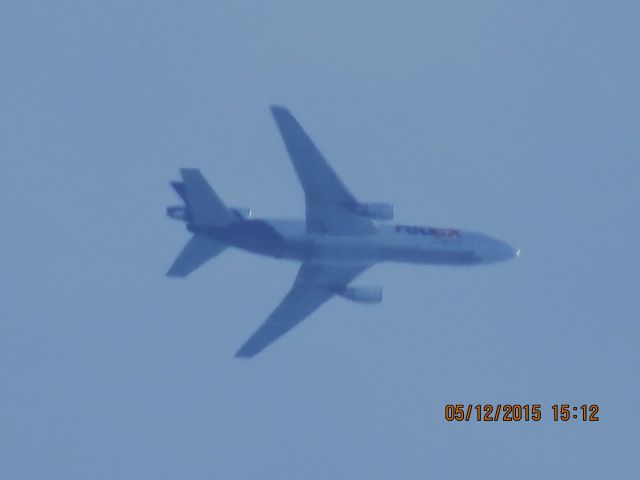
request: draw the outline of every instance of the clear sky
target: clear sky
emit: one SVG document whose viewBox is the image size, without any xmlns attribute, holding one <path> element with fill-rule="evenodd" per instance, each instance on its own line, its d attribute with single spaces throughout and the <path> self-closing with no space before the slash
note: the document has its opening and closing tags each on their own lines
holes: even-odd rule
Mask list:
<svg viewBox="0 0 640 480">
<path fill-rule="evenodd" d="M 638 473 L 640 378 L 638 283 L 640 111 L 640 7 L 633 1 L 250 2 L 119 1 L 15 1 L 0 5 L 0 161 L 1 168 L 0 479 L 213 479 L 634 478 Z M 366 272 L 359 283 L 383 285 L 384 304 L 371 308 L 335 298 L 285 338 L 251 361 L 236 360 L 232 354 L 268 315 L 291 285 L 297 266 L 230 250 L 183 281 L 163 277 L 188 236 L 180 224 L 164 217 L 164 207 L 177 201 L 168 184 L 184 166 L 200 168 L 227 204 L 253 208 L 255 216 L 302 217 L 303 195 L 266 106 L 275 102 L 290 108 L 358 199 L 394 202 L 398 222 L 473 229 L 521 246 L 525 256 L 510 263 L 467 269 L 380 265 Z M 447 423 L 443 418 L 446 403 L 541 403 L 544 417 L 540 423 Z M 553 423 L 552 403 L 599 403 L 600 423 Z"/>
</svg>

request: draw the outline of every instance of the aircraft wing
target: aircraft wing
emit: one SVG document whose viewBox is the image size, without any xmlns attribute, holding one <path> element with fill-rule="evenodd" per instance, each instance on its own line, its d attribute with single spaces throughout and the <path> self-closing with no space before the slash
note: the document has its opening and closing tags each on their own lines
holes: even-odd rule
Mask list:
<svg viewBox="0 0 640 480">
<path fill-rule="evenodd" d="M 312 141 L 293 116 L 286 108 L 278 106 L 272 106 L 271 111 L 277 125 L 304 191 L 306 202 L 306 212 L 307 232 L 312 233 L 321 233 L 337 235 L 352 235 L 374 233 L 376 228 L 372 220 L 355 213 L 355 207 L 359 204 L 327 162 Z"/>
<path fill-rule="evenodd" d="M 371 265 L 354 265 L 305 262 L 301 266 L 291 289 L 278 306 L 258 329 L 242 346 L 235 355 L 239 357 L 249 358 L 254 356 L 280 337 L 289 331 L 313 312 L 324 303 L 347 286 L 356 277 Z"/>
</svg>

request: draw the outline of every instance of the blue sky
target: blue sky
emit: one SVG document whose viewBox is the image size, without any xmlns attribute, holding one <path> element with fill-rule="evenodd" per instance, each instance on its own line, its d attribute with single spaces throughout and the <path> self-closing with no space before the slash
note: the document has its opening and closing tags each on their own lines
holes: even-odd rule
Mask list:
<svg viewBox="0 0 640 480">
<path fill-rule="evenodd" d="M 637 446 L 640 363 L 637 288 L 639 223 L 637 219 L 640 140 L 640 40 L 637 2 L 316 2 L 7 2 L 0 7 L 0 49 L 2 56 L 0 127 L 3 312 L 0 333 L 0 479 L 329 478 L 628 478 L 638 471 Z M 297 266 L 230 250 L 182 282 L 164 278 L 164 273 L 189 235 L 164 215 L 164 206 L 177 200 L 167 184 L 184 165 L 201 169 L 227 204 L 252 207 L 255 216 L 301 217 L 304 213 L 303 195 L 266 106 L 285 104 L 300 120 L 350 189 L 362 200 L 394 202 L 397 222 L 457 227 L 485 232 L 523 248 L 522 259 L 484 268 L 459 269 L 380 265 L 364 273 L 362 282 L 384 285 L 385 301 L 376 308 L 334 299 L 272 348 L 252 361 L 237 361 L 232 354 L 273 309 L 292 283 Z M 539 423 L 446 423 L 443 418 L 446 403 L 542 403 L 544 419 Z M 592 424 L 552 422 L 552 403 L 599 403 L 602 421 Z"/>
</svg>

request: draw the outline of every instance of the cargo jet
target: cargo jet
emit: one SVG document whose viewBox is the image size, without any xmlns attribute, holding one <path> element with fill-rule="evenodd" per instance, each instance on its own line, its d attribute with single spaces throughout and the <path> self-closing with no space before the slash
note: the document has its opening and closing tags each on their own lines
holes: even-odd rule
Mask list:
<svg viewBox="0 0 640 480">
<path fill-rule="evenodd" d="M 342 182 L 287 108 L 272 106 L 271 111 L 303 189 L 306 203 L 306 218 L 302 220 L 280 220 L 252 219 L 248 209 L 228 208 L 218 196 L 197 169 L 180 169 L 182 181 L 170 183 L 185 204 L 167 207 L 168 217 L 186 222 L 186 227 L 193 235 L 168 271 L 167 276 L 184 277 L 230 246 L 265 256 L 302 262 L 290 291 L 266 320 L 236 353 L 237 357 L 251 358 L 290 330 L 335 295 L 357 302 L 373 304 L 382 301 L 382 288 L 375 286 L 352 286 L 351 282 L 361 273 L 378 262 L 395 262 L 430 265 L 476 265 L 505 261 L 519 255 L 520 251 L 504 242 L 482 234 L 452 228 L 391 224 L 394 212 L 393 206 L 385 203 L 360 203 Z"/>
</svg>

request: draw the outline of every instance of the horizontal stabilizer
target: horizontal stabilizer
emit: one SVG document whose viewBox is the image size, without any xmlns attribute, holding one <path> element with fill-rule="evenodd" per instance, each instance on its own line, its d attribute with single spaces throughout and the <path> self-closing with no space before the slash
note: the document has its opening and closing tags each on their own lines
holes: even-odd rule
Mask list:
<svg viewBox="0 0 640 480">
<path fill-rule="evenodd" d="M 180 182 L 176 182 L 172 181 L 170 183 L 172 187 L 185 203 L 187 202 L 187 199 L 185 191 L 184 184 Z"/>
<path fill-rule="evenodd" d="M 228 225 L 232 219 L 231 213 L 211 187 L 198 169 L 185 169 L 180 170 L 183 180 L 183 185 L 184 195 L 192 217 L 193 223 L 199 226 L 211 226 L 222 227 Z"/>
<path fill-rule="evenodd" d="M 207 261 L 220 253 L 226 248 L 225 244 L 213 240 L 203 235 L 194 235 L 184 247 L 168 271 L 166 275 L 172 277 L 185 277 Z"/>
</svg>

